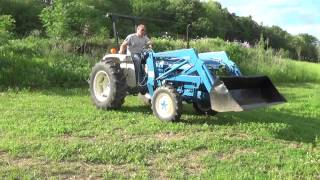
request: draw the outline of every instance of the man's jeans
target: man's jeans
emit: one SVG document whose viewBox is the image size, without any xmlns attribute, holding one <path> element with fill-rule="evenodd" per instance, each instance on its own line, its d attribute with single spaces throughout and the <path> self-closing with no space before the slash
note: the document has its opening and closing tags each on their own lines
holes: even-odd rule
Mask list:
<svg viewBox="0 0 320 180">
<path fill-rule="evenodd" d="M 134 53 L 136 54 L 131 54 L 135 69 L 136 81 L 138 85 L 138 87 L 143 86 L 144 86 L 145 82 L 147 78 L 145 78 L 144 66 L 143 66 L 141 62 L 142 58 L 140 53 Z"/>
</svg>

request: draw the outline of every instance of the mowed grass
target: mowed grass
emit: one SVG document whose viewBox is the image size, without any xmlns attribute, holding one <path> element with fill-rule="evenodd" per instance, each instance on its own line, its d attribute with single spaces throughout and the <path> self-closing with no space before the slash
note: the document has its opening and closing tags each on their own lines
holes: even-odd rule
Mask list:
<svg viewBox="0 0 320 180">
<path fill-rule="evenodd" d="M 190 106 L 185 106 L 181 122 L 173 123 L 167 123 L 161 122 L 154 117 L 149 107 L 143 105 L 136 96 L 128 96 L 124 105 L 120 110 L 104 111 L 96 109 L 91 103 L 87 89 L 21 90 L 8 90 L 0 93 L 0 179 L 20 178 L 24 179 L 37 178 L 72 178 L 76 179 L 99 178 L 113 179 L 126 178 L 148 179 L 187 178 L 197 178 L 210 179 L 214 178 L 235 179 L 258 178 L 320 179 L 320 84 L 281 84 L 277 86 L 287 99 L 289 103 L 262 109 L 238 113 L 221 113 L 213 117 L 195 115 Z"/>
</svg>

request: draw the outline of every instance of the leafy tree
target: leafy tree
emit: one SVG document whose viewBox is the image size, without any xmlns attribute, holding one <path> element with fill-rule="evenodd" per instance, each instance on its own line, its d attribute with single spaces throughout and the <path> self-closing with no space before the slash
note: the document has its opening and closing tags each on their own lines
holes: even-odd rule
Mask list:
<svg viewBox="0 0 320 180">
<path fill-rule="evenodd" d="M 302 43 L 301 58 L 305 60 L 312 61 L 316 61 L 318 59 L 317 46 L 318 41 L 317 38 L 311 35 L 307 34 L 300 34 L 299 33 L 298 38 L 302 39 Z"/>
<path fill-rule="evenodd" d="M 41 11 L 45 6 L 44 5 L 41 1 L 35 0 L 1 0 L 0 3 L 0 15 L 6 15 L 10 14 L 14 18 L 16 22 L 16 26 L 14 30 L 15 34 L 22 36 L 27 35 L 35 29 L 41 30 L 42 29 L 42 25 L 40 19 L 39 20 L 39 15 Z"/>
<path fill-rule="evenodd" d="M 264 27 L 263 30 L 264 36 L 269 40 L 269 44 L 272 48 L 277 49 L 283 48 L 285 49 L 289 49 L 289 40 L 291 35 L 286 31 L 285 31 L 278 26 L 274 26 L 270 27 Z"/>
<path fill-rule="evenodd" d="M 301 54 L 303 47 L 304 49 L 305 44 L 304 39 L 300 36 L 294 36 L 292 39 L 292 45 L 294 49 L 296 54 L 295 54 L 298 59 L 301 59 Z"/>
<path fill-rule="evenodd" d="M 111 35 L 113 31 L 107 30 L 112 28 L 112 23 L 110 19 L 104 16 L 108 13 L 114 13 L 119 14 L 130 15 L 132 14 L 132 10 L 131 1 L 133 0 L 83 0 L 87 5 L 92 6 L 93 6 L 96 11 L 96 21 L 99 21 L 100 26 L 102 27 L 101 29 L 103 30 L 102 33 Z M 134 27 L 131 22 L 123 21 L 117 21 L 117 26 L 119 33 L 119 35 L 125 34 L 126 35 L 130 32 L 134 31 Z"/>
<path fill-rule="evenodd" d="M 148 31 L 149 34 L 158 36 L 162 35 L 166 32 L 169 32 L 173 30 L 171 22 L 173 14 L 172 12 L 167 11 L 167 7 L 169 6 L 169 1 L 167 0 L 132 0 L 131 3 L 133 14 L 133 15 L 141 17 L 145 17 L 146 18 L 142 20 L 137 23 L 143 23 L 147 25 Z"/>
<path fill-rule="evenodd" d="M 10 15 L 1 15 L 0 18 L 0 31 L 4 31 L 11 32 L 14 30 L 15 26 L 15 22 L 14 18 Z"/>
<path fill-rule="evenodd" d="M 11 32 L 14 30 L 15 26 L 15 21 L 11 15 L 1 15 L 0 18 L 0 44 L 4 44 L 5 43 L 11 38 L 12 34 Z"/>
<path fill-rule="evenodd" d="M 208 2 L 203 2 L 204 10 L 204 15 L 201 17 L 194 23 L 197 30 L 198 35 L 202 36 L 203 37 L 207 36 L 208 37 L 218 37 L 226 39 L 227 32 L 232 26 L 232 22 L 228 21 L 228 17 L 229 13 L 225 13 L 228 11 L 226 9 L 222 9 L 222 7 L 220 3 L 213 1 L 206 1 Z"/>
<path fill-rule="evenodd" d="M 319 50 L 319 40 L 313 36 L 306 34 L 301 34 L 294 36 L 276 25 L 270 27 L 257 24 L 251 16 L 245 17 L 241 17 L 231 13 L 218 2 L 211 0 L 103 0 L 0 0 L 0 15 L 12 15 L 9 17 L 2 17 L 1 21 L 3 28 L 7 22 L 15 27 L 8 30 L 1 30 L 1 39 L 7 39 L 14 34 L 18 37 L 29 35 L 35 30 L 40 30 L 45 29 L 49 37 L 87 37 L 93 35 L 101 35 L 105 38 L 112 26 L 111 21 L 104 16 L 108 12 L 120 14 L 140 16 L 146 18 L 134 23 L 143 23 L 147 25 L 149 35 L 153 36 L 170 35 L 177 35 L 178 38 L 185 34 L 187 24 L 192 24 L 192 32 L 191 37 L 219 37 L 225 40 L 235 41 L 233 40 L 247 41 L 251 44 L 258 43 L 261 33 L 267 42 L 266 46 L 273 48 L 278 51 L 289 52 L 290 57 L 304 60 L 313 61 L 320 59 Z M 117 25 L 120 37 L 124 38 L 128 34 L 134 32 L 134 27 L 131 21 L 122 21 L 117 21 Z M 154 19 L 160 19 L 160 21 L 154 21 Z M 15 19 L 15 23 L 11 22 Z"/>
<path fill-rule="evenodd" d="M 261 33 L 261 29 L 259 25 L 253 20 L 251 16 L 247 17 L 237 17 L 236 19 L 238 23 L 239 27 L 238 29 L 240 34 L 240 40 L 245 41 L 247 41 L 252 44 L 256 43 L 256 42 L 259 37 Z"/>
<path fill-rule="evenodd" d="M 101 28 L 102 24 L 102 19 L 99 15 L 98 11 L 96 10 L 94 6 L 91 6 L 81 1 L 63 0 L 55 0 L 52 6 L 49 6 L 44 9 L 43 10 L 40 16 L 48 35 L 51 37 L 63 37 L 82 36 L 86 36 L 95 33 L 99 32 L 99 28 Z"/>
<path fill-rule="evenodd" d="M 185 34 L 186 26 L 189 24 L 195 24 L 200 17 L 201 17 L 203 12 L 204 12 L 204 9 L 201 2 L 198 0 L 169 0 L 169 4 L 167 8 L 167 10 L 172 16 L 171 20 L 177 23 L 172 24 L 171 27 L 175 29 L 176 33 L 183 34 Z M 194 34 L 198 34 L 197 30 Z"/>
<path fill-rule="evenodd" d="M 318 54 L 317 62 L 320 63 L 320 43 L 318 40 L 317 47 L 317 56 Z"/>
</svg>

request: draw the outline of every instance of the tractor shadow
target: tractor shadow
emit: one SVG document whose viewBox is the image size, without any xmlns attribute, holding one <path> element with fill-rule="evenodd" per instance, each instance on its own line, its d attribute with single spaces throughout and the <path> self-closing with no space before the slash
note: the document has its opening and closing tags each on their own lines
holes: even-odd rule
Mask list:
<svg viewBox="0 0 320 180">
<path fill-rule="evenodd" d="M 289 109 L 283 109 L 279 110 L 270 108 L 249 111 L 239 112 L 218 113 L 216 116 L 197 115 L 193 109 L 191 105 L 184 105 L 181 120 L 175 123 L 182 123 L 192 125 L 201 125 L 205 124 L 211 127 L 214 132 L 215 126 L 233 126 L 239 124 L 248 124 L 252 125 L 257 124 L 263 124 L 270 125 L 270 131 L 274 131 L 275 138 L 290 141 L 309 143 L 316 145 L 317 138 L 320 138 L 320 118 L 315 118 L 305 117 L 302 115 L 294 112 Z M 154 115 L 153 114 L 150 106 L 142 105 L 136 106 L 124 106 L 117 111 L 125 112 L 129 112 L 140 113 L 150 116 Z M 278 126 L 275 124 L 284 125 L 286 126 L 279 130 L 278 128 L 272 129 L 272 126 Z"/>
<path fill-rule="evenodd" d="M 285 124 L 285 128 L 278 130 L 274 130 L 276 135 L 275 138 L 291 141 L 310 143 L 316 145 L 317 138 L 320 136 L 320 118 L 315 118 L 305 117 L 301 115 L 288 111 L 264 110 L 256 110 L 252 111 L 233 113 L 220 113 L 212 117 L 208 116 L 198 117 L 192 117 L 190 118 L 181 116 L 186 119 L 183 119 L 180 122 L 193 125 L 198 124 L 206 124 L 210 126 L 214 129 L 214 126 L 223 125 L 232 126 L 236 124 L 266 124 L 270 124 L 270 126 L 274 126 L 276 124 Z M 272 128 L 269 130 L 272 131 Z"/>
<path fill-rule="evenodd" d="M 148 115 L 152 115 L 152 112 L 151 107 L 150 107 L 146 105 L 139 105 L 135 106 L 123 106 L 119 109 L 114 111 L 129 112 L 138 113 L 142 113 Z"/>
<path fill-rule="evenodd" d="M 258 125 L 256 126 L 262 125 L 266 127 L 270 126 L 270 130 L 267 131 L 273 131 L 274 137 L 278 139 L 284 139 L 282 140 L 310 143 L 315 146 L 319 142 L 318 138 L 320 137 L 320 117 L 311 116 L 306 116 L 307 111 L 312 111 L 307 113 L 311 115 L 315 108 L 313 104 L 309 105 L 314 108 L 307 109 L 303 106 L 309 106 L 308 101 L 309 94 L 292 93 L 291 91 L 287 92 L 284 92 L 284 94 L 289 103 L 296 104 L 292 106 L 286 106 L 274 108 L 264 108 L 250 111 L 238 112 L 219 113 L 215 116 L 197 116 L 190 114 L 191 111 L 184 113 L 189 115 L 182 116 L 181 122 L 184 123 L 193 125 L 196 124 L 206 124 L 212 127 L 212 131 L 216 128 L 213 126 L 231 126 L 244 124 L 248 124 L 251 126 Z M 314 88 L 308 84 L 304 84 L 303 88 Z M 290 84 L 286 85 L 295 89 L 296 85 Z"/>
<path fill-rule="evenodd" d="M 185 106 L 183 110 L 181 118 L 182 119 L 175 123 L 180 123 L 192 125 L 201 125 L 205 124 L 211 127 L 214 132 L 215 126 L 232 126 L 240 124 L 249 124 L 254 126 L 254 124 L 260 125 L 258 124 L 270 125 L 270 131 L 274 131 L 273 133 L 275 134 L 274 138 L 290 141 L 309 143 L 313 144 L 315 147 L 317 139 L 320 137 L 320 118 L 315 118 L 305 117 L 302 115 L 293 112 L 289 110 L 281 110 L 281 111 L 274 109 L 264 109 L 249 111 L 241 112 L 219 113 L 214 116 L 198 115 L 193 111 L 192 107 Z M 136 106 L 124 106 L 116 111 L 127 112 L 141 113 L 149 116 L 153 116 L 152 110 L 149 106 L 143 105 Z M 278 128 L 272 128 L 278 124 L 285 127 L 280 129 Z"/>
</svg>

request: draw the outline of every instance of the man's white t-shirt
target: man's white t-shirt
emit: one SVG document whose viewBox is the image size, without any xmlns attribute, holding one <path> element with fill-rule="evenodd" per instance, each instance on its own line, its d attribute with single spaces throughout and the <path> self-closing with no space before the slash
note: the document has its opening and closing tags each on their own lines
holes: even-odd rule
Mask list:
<svg viewBox="0 0 320 180">
<path fill-rule="evenodd" d="M 136 53 L 141 53 L 143 49 L 144 48 L 151 43 L 150 39 L 146 36 L 139 37 L 136 33 L 135 33 L 127 36 L 125 40 L 127 43 L 128 44 L 127 49 L 127 54 L 130 55 Z"/>
</svg>

